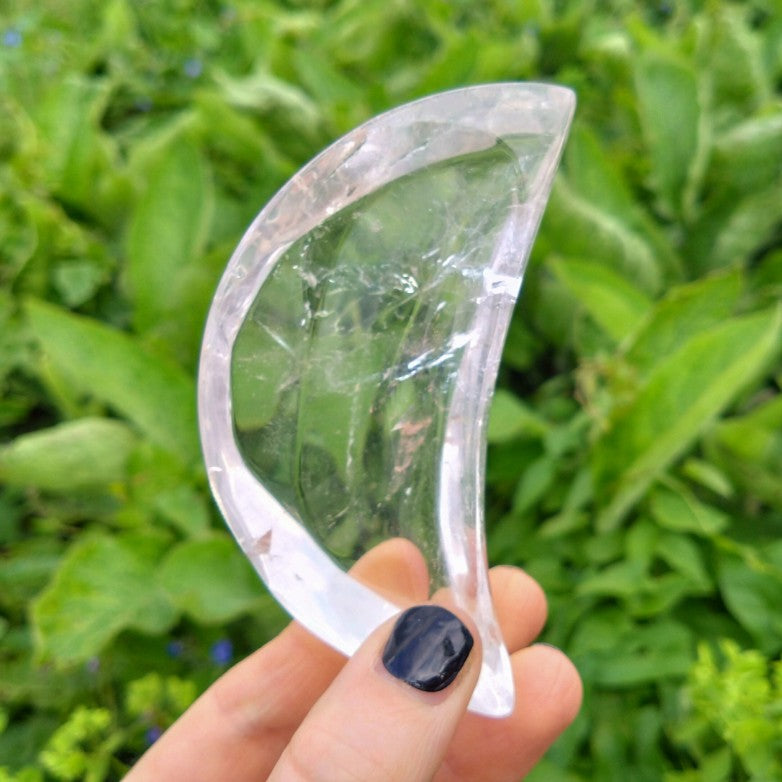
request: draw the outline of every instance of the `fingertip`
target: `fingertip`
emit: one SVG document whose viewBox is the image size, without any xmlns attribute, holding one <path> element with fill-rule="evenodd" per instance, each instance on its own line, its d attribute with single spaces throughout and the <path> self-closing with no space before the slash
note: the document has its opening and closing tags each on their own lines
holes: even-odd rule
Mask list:
<svg viewBox="0 0 782 782">
<path fill-rule="evenodd" d="M 355 563 L 350 572 L 352 576 L 393 602 L 405 604 L 425 601 L 429 595 L 429 575 L 427 563 L 417 546 L 405 538 L 394 538 L 382 542 L 368 551 Z"/>
<path fill-rule="evenodd" d="M 529 677 L 524 688 L 525 698 L 530 707 L 546 713 L 551 723 L 559 733 L 574 720 L 580 709 L 583 698 L 583 684 L 579 673 L 573 662 L 560 648 L 544 643 L 540 643 L 526 649 L 527 657 L 524 668 L 528 670 L 533 668 L 540 673 L 535 677 Z"/>
<path fill-rule="evenodd" d="M 528 645 L 539 635 L 547 620 L 548 608 L 546 596 L 539 583 L 521 568 L 503 565 L 493 567 L 490 571 L 490 585 L 497 618 L 508 650 L 512 653 Z"/>
</svg>

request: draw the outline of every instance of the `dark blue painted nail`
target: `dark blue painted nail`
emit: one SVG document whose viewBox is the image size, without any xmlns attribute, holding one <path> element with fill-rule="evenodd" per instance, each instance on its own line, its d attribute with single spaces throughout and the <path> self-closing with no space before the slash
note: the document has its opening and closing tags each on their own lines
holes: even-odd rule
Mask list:
<svg viewBox="0 0 782 782">
<path fill-rule="evenodd" d="M 466 626 L 450 611 L 436 605 L 425 605 L 412 608 L 402 613 L 396 623 L 382 655 L 382 660 L 385 667 L 393 676 L 420 690 L 431 692 L 442 690 L 453 681 L 465 663 L 474 644 L 473 638 Z"/>
</svg>

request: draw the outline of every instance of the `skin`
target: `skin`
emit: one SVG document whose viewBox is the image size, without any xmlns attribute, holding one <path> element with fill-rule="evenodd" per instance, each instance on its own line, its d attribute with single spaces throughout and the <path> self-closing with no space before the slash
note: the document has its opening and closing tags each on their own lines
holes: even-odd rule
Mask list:
<svg viewBox="0 0 782 782">
<path fill-rule="evenodd" d="M 540 586 L 519 568 L 495 567 L 489 574 L 496 612 L 511 659 L 516 689 L 516 705 L 512 716 L 499 720 L 466 713 L 467 705 L 479 674 L 481 653 L 478 635 L 468 617 L 460 614 L 476 641 L 466 664 L 450 686 L 438 693 L 423 693 L 392 677 L 379 662 L 394 619 L 377 629 L 349 661 L 294 622 L 262 648 L 227 672 L 153 745 L 124 779 L 129 782 L 187 778 L 191 782 L 257 782 L 266 778 L 273 782 L 446 781 L 514 782 L 525 775 L 578 713 L 582 696 L 580 677 L 564 653 L 547 645 L 531 645 L 546 621 L 546 600 Z M 355 565 L 353 575 L 404 607 L 429 601 L 427 568 L 418 550 L 407 541 L 397 539 L 380 544 Z M 432 599 L 457 612 L 442 593 Z"/>
</svg>

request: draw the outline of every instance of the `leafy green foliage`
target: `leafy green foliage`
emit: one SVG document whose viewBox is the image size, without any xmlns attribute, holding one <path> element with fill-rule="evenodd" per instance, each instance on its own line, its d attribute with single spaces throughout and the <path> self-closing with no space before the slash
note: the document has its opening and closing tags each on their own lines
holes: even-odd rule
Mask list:
<svg viewBox="0 0 782 782">
<path fill-rule="evenodd" d="M 110 734 L 112 715 L 108 709 L 78 707 L 70 717 L 53 735 L 41 755 L 41 764 L 55 779 L 67 781 L 83 779 L 90 782 L 104 778 L 111 758 L 111 752 L 106 740 Z"/>
<path fill-rule="evenodd" d="M 62 664 L 85 661 L 99 650 L 121 630 L 132 627 L 151 633 L 168 631 L 176 616 L 160 589 L 155 589 L 154 578 L 164 539 L 148 536 L 129 535 L 112 537 L 104 536 L 82 538 L 70 547 L 49 587 L 38 596 L 32 607 L 32 617 L 38 636 L 38 648 L 41 655 L 53 658 Z"/>
<path fill-rule="evenodd" d="M 782 668 L 779 661 L 772 663 L 757 650 L 741 650 L 735 642 L 726 640 L 719 644 L 719 657 L 708 644 L 699 644 L 697 660 L 690 671 L 684 694 L 686 705 L 685 715 L 676 730 L 679 740 L 688 746 L 699 763 L 699 768 L 668 775 L 670 782 L 737 779 L 782 780 Z"/>
<path fill-rule="evenodd" d="M 544 637 L 572 654 L 587 685 L 584 712 L 534 775 L 546 780 L 778 780 L 782 577 L 782 376 L 779 302 L 782 296 L 782 8 L 776 0 L 722 3 L 536 2 L 269 2 L 41 0 L 0 8 L 0 780 L 115 779 L 223 668 L 230 651 L 243 656 L 279 629 L 283 617 L 225 532 L 209 499 L 197 448 L 194 375 L 202 323 L 218 276 L 245 226 L 285 179 L 328 142 L 378 111 L 436 90 L 490 80 L 543 79 L 571 85 L 580 99 L 576 119 L 510 331 L 488 433 L 489 552 L 492 560 L 525 565 L 550 595 L 550 621 Z"/>
</svg>

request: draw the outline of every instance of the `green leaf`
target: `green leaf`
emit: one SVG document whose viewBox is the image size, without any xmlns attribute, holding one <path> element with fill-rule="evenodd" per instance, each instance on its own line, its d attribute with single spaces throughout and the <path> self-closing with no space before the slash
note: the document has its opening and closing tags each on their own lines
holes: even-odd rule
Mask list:
<svg viewBox="0 0 782 782">
<path fill-rule="evenodd" d="M 11 768 L 20 769 L 17 773 L 4 779 L 1 772 L 0 777 L 1 782 L 45 782 L 43 772 L 37 764 L 38 753 L 58 725 L 58 719 L 50 712 L 35 711 L 28 717 L 18 717 L 0 737 L 0 769 Z"/>
<path fill-rule="evenodd" d="M 627 598 L 650 588 L 651 582 L 645 571 L 643 563 L 637 561 L 627 560 L 612 564 L 598 572 L 584 577 L 580 580 L 576 592 L 580 596 L 593 595 L 608 596 L 620 598 Z"/>
<path fill-rule="evenodd" d="M 715 140 L 714 149 L 714 159 L 709 171 L 709 178 L 722 188 L 746 194 L 762 189 L 772 184 L 779 175 L 778 169 L 768 162 L 782 159 L 782 111 L 778 111 L 750 118 L 735 126 Z"/>
<path fill-rule="evenodd" d="M 639 117 L 651 160 L 651 175 L 652 183 L 664 207 L 670 214 L 677 215 L 687 211 L 688 191 L 693 189 L 703 164 L 701 102 L 695 72 L 689 64 L 656 52 L 646 51 L 635 59 L 635 82 Z"/>
<path fill-rule="evenodd" d="M 556 462 L 549 456 L 544 456 L 523 467 L 521 477 L 513 497 L 513 510 L 520 514 L 528 510 L 544 497 L 556 477 Z"/>
<path fill-rule="evenodd" d="M 37 651 L 42 657 L 63 665 L 81 662 L 97 654 L 122 630 L 133 628 L 148 632 L 162 632 L 174 622 L 177 613 L 156 584 L 156 564 L 161 552 L 161 541 L 157 538 L 111 537 L 96 535 L 77 542 L 69 549 L 52 582 L 32 604 L 32 617 Z"/>
<path fill-rule="evenodd" d="M 620 167 L 604 152 L 593 129 L 576 121 L 569 135 L 564 154 L 564 166 L 566 166 L 568 182 L 578 194 L 589 199 L 608 213 L 619 216 L 630 225 L 638 216 L 638 206 L 624 178 Z"/>
<path fill-rule="evenodd" d="M 682 464 L 681 475 L 693 482 L 726 499 L 735 495 L 735 489 L 726 474 L 717 467 L 702 459 L 690 457 Z"/>
<path fill-rule="evenodd" d="M 0 606 L 8 608 L 21 608 L 46 586 L 62 555 L 63 545 L 58 541 L 42 537 L 30 537 L 19 541 L 3 556 L 0 572 Z"/>
<path fill-rule="evenodd" d="M 709 61 L 704 64 L 708 69 L 711 79 L 715 109 L 723 117 L 723 121 L 745 116 L 768 99 L 772 92 L 772 87 L 763 63 L 761 39 L 752 22 L 749 9 L 742 4 L 725 4 L 713 7 L 716 13 L 711 15 L 708 31 L 709 37 Z"/>
<path fill-rule="evenodd" d="M 656 554 L 674 570 L 682 574 L 692 581 L 698 589 L 708 590 L 711 585 L 712 580 L 706 568 L 703 555 L 697 544 L 689 538 L 681 534 L 668 533 L 661 535 L 656 545 Z"/>
<path fill-rule="evenodd" d="M 84 418 L 20 436 L 7 446 L 0 448 L 0 482 L 18 486 L 34 487 L 45 490 L 66 492 L 88 487 L 101 486 L 125 479 L 128 458 L 136 440 L 135 434 L 122 421 L 98 418 Z"/>
<path fill-rule="evenodd" d="M 37 120 L 47 144 L 47 153 L 43 158 L 51 188 L 66 202 L 97 216 L 103 216 L 106 206 L 106 199 L 95 195 L 105 196 L 101 190 L 104 174 L 111 173 L 115 162 L 114 148 L 109 137 L 100 132 L 100 118 L 105 110 L 109 95 L 108 84 L 71 73 L 67 77 L 52 84 L 46 95 L 36 108 Z"/>
<path fill-rule="evenodd" d="M 558 252 L 569 257 L 594 259 L 614 269 L 633 282 L 645 293 L 655 293 L 661 289 L 663 280 L 661 264 L 649 243 L 616 215 L 599 207 L 586 197 L 575 192 L 563 177 L 559 177 L 554 185 L 541 228 L 541 234 L 545 237 L 556 237 L 555 245 Z"/>
<path fill-rule="evenodd" d="M 303 130 L 313 130 L 320 121 L 319 107 L 297 86 L 278 78 L 262 67 L 248 75 L 240 78 L 235 78 L 223 72 L 215 71 L 214 77 L 227 101 L 232 105 L 240 108 L 270 111 L 277 109 L 284 109 L 291 120 Z"/>
<path fill-rule="evenodd" d="M 213 199 L 211 178 L 206 163 L 197 147 L 181 132 L 167 139 L 144 160 L 145 186 L 130 220 L 127 242 L 127 279 L 134 305 L 133 317 L 136 329 L 161 340 L 171 348 L 173 355 L 186 360 L 195 354 L 214 280 L 209 277 L 204 281 L 205 266 L 199 262 L 209 228 Z"/>
<path fill-rule="evenodd" d="M 729 516 L 722 511 L 698 500 L 695 495 L 685 490 L 675 491 L 658 486 L 650 495 L 650 508 L 653 518 L 663 528 L 679 533 L 691 533 L 706 537 L 712 537 L 725 530 L 729 523 Z"/>
<path fill-rule="evenodd" d="M 206 540 L 184 542 L 175 547 L 165 559 L 160 569 L 160 582 L 173 603 L 199 623 L 210 624 L 226 622 L 258 608 L 266 594 L 257 575 L 234 542 L 226 537 L 222 536 Z"/>
<path fill-rule="evenodd" d="M 692 336 L 722 322 L 733 313 L 743 289 L 743 276 L 737 271 L 712 275 L 672 289 L 651 309 L 644 323 L 635 335 L 627 350 L 627 359 L 642 375 L 646 374 L 658 363 L 673 353 Z"/>
<path fill-rule="evenodd" d="M 743 560 L 731 555 L 726 555 L 720 559 L 718 574 L 719 586 L 724 600 L 730 612 L 752 635 L 759 648 L 768 654 L 777 654 L 782 648 L 782 613 L 778 610 L 782 602 L 782 575 L 777 571 L 763 572 L 750 566 Z"/>
<path fill-rule="evenodd" d="M 564 162 L 568 183 L 579 196 L 619 220 L 648 244 L 662 270 L 667 274 L 679 278 L 682 272 L 682 262 L 675 252 L 669 239 L 634 196 L 615 155 L 602 146 L 594 128 L 576 122 L 567 140 Z"/>
<path fill-rule="evenodd" d="M 189 463 L 197 460 L 199 455 L 193 382 L 176 366 L 148 352 L 132 337 L 88 318 L 68 313 L 48 303 L 29 300 L 26 309 L 32 332 L 40 343 L 50 362 L 78 388 L 100 400 L 128 418 L 151 440 Z"/>
<path fill-rule="evenodd" d="M 210 518 L 203 495 L 197 492 L 190 486 L 183 484 L 159 493 L 155 498 L 155 507 L 162 515 L 184 534 L 190 536 L 197 536 L 206 533 L 210 526 Z"/>
<path fill-rule="evenodd" d="M 746 263 L 756 250 L 763 248 L 775 235 L 779 222 L 779 205 L 782 201 L 782 177 L 778 176 L 777 181 L 765 188 L 751 193 L 736 203 L 732 203 L 730 211 L 720 221 L 720 225 L 716 226 L 706 268 L 717 269 Z"/>
<path fill-rule="evenodd" d="M 618 274 L 602 263 L 585 260 L 555 259 L 549 262 L 556 275 L 608 336 L 618 342 L 626 338 L 638 327 L 651 305 L 651 301 L 644 293 Z"/>
<path fill-rule="evenodd" d="M 633 402 L 616 413 L 609 428 L 595 445 L 593 462 L 597 491 L 606 499 L 597 519 L 598 530 L 605 531 L 615 528 L 652 483 L 676 459 L 686 452 L 709 423 L 721 413 L 763 368 L 779 348 L 782 325 L 782 309 L 730 319 L 694 336 L 672 355 L 657 365 Z"/>
<path fill-rule="evenodd" d="M 100 286 L 107 280 L 108 275 L 102 265 L 91 260 L 70 260 L 57 264 L 52 271 L 52 280 L 57 291 L 64 302 L 70 307 L 78 307 L 91 299 Z"/>
<path fill-rule="evenodd" d="M 730 449 L 739 457 L 754 465 L 767 464 L 775 468 L 782 468 L 782 394 L 777 394 L 745 415 L 735 417 L 722 422 L 716 430 L 715 439 Z"/>
<path fill-rule="evenodd" d="M 489 443 L 504 443 L 524 436 L 536 438 L 544 436 L 550 429 L 549 424 L 522 402 L 512 393 L 504 389 L 497 389 L 492 400 L 487 431 L 487 439 Z"/>
<path fill-rule="evenodd" d="M 693 658 L 691 633 L 685 626 L 669 619 L 661 619 L 651 624 L 644 625 L 629 623 L 609 612 L 602 612 L 584 622 L 573 644 L 585 649 L 581 654 L 576 653 L 576 663 L 587 670 L 590 683 L 612 688 L 621 687 L 633 687 L 667 678 L 681 678 L 687 673 Z"/>
<path fill-rule="evenodd" d="M 270 321 L 274 323 L 274 329 L 252 317 L 245 320 L 238 332 L 232 348 L 231 379 L 232 409 L 237 430 L 241 432 L 261 428 L 271 421 L 280 402 L 280 391 L 289 370 L 288 365 L 289 355 L 285 348 L 300 335 L 301 330 L 293 315 L 295 308 L 287 303 L 296 301 L 297 283 L 295 271 L 282 264 L 278 271 L 267 279 L 265 290 L 271 301 L 278 302 L 278 310 L 271 313 Z M 349 403 L 348 395 L 344 395 L 343 404 Z"/>
<path fill-rule="evenodd" d="M 782 472 L 782 395 L 778 394 L 747 414 L 726 420 L 716 428 L 709 442 L 712 447 L 712 457 L 718 459 L 729 470 L 749 495 L 762 500 L 777 508 L 782 508 L 782 486 L 779 477 Z"/>
<path fill-rule="evenodd" d="M 298 76 L 302 83 L 317 100 L 321 104 L 328 104 L 340 102 L 351 104 L 360 102 L 362 95 L 357 85 L 335 68 L 332 61 L 309 49 L 297 48 L 294 53 L 293 62 Z"/>
</svg>

